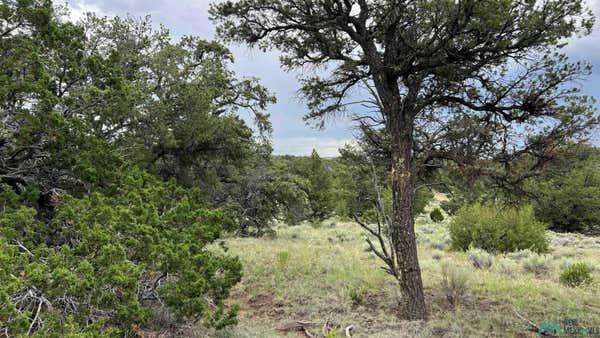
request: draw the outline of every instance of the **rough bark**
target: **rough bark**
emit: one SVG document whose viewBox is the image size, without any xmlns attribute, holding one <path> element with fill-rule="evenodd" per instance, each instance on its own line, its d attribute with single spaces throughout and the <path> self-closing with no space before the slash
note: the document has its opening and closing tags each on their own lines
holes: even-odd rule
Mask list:
<svg viewBox="0 0 600 338">
<path fill-rule="evenodd" d="M 391 129 L 392 135 L 392 181 L 393 203 L 391 236 L 398 261 L 397 265 L 400 271 L 400 285 L 402 294 L 401 309 L 405 317 L 410 320 L 425 320 L 427 316 L 420 268 L 418 260 L 416 239 L 414 227 L 415 178 L 413 160 L 413 141 L 412 137 L 413 122 L 410 117 L 392 119 Z"/>
<path fill-rule="evenodd" d="M 420 267 L 418 260 L 416 238 L 414 227 L 414 213 L 416 178 L 416 170 L 413 153 L 414 145 L 415 101 L 419 88 L 420 82 L 414 80 L 407 83 L 408 95 L 401 97 L 398 88 L 398 79 L 385 72 L 375 78 L 381 80 L 376 83 L 378 94 L 383 104 L 382 110 L 386 117 L 387 127 L 391 137 L 391 150 L 392 160 L 391 173 L 393 200 L 392 207 L 392 220 L 389 232 L 399 271 L 399 280 L 402 296 L 400 304 L 403 317 L 410 320 L 427 320 L 427 315 Z"/>
</svg>

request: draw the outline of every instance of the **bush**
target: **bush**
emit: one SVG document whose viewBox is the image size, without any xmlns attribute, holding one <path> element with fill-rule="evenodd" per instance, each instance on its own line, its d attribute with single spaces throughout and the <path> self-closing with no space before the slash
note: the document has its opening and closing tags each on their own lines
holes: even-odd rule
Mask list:
<svg viewBox="0 0 600 338">
<path fill-rule="evenodd" d="M 475 204 L 463 206 L 459 211 L 449 227 L 452 249 L 466 251 L 471 247 L 480 248 L 491 253 L 503 253 L 526 249 L 539 253 L 548 251 L 548 240 L 546 234 L 546 225 L 536 220 L 532 206 L 527 206 L 520 208 L 512 208 L 508 207 L 501 209 L 490 203 L 485 204 L 475 203 Z"/>
<path fill-rule="evenodd" d="M 464 204 L 462 200 L 452 198 L 446 201 L 441 201 L 440 206 L 447 214 L 452 216 L 456 214 L 460 208 Z"/>
<path fill-rule="evenodd" d="M 467 290 L 468 278 L 467 273 L 462 269 L 453 265 L 448 262 L 443 262 L 441 266 L 441 271 L 442 275 L 441 282 L 441 289 L 445 296 L 451 307 L 456 307 L 461 302 L 465 295 Z"/>
<path fill-rule="evenodd" d="M 439 251 L 436 251 L 432 253 L 432 259 L 436 260 L 437 261 L 441 260 L 443 256 L 443 252 Z"/>
<path fill-rule="evenodd" d="M 432 238 L 430 242 L 430 246 L 434 249 L 444 251 L 448 249 L 448 242 L 447 238 Z"/>
<path fill-rule="evenodd" d="M 487 252 L 483 250 L 479 249 L 470 249 L 469 252 L 468 260 L 472 263 L 475 268 L 480 269 L 490 269 L 494 262 L 494 256 Z"/>
<path fill-rule="evenodd" d="M 585 263 L 577 263 L 572 265 L 563 271 L 560 276 L 560 282 L 564 285 L 571 287 L 575 287 L 592 283 L 592 278 L 591 273 L 592 269 Z"/>
<path fill-rule="evenodd" d="M 51 222 L 46 223 L 36 219 L 36 210 L 23 205 L 18 196 L 7 185 L 0 188 L 0 237 L 0 329 L 13 337 L 37 333 L 46 336 L 66 334 L 65 325 L 84 336 L 130 336 L 133 327 L 142 327 L 152 320 L 152 310 L 164 306 L 176 321 L 201 320 L 208 326 L 221 327 L 235 323 L 236 308 L 227 308 L 224 303 L 231 289 L 241 278 L 241 266 L 238 258 L 206 248 L 219 238 L 222 228 L 230 222 L 220 211 L 207 208 L 203 201 L 203 195 L 199 190 L 183 188 L 172 182 L 164 182 L 136 168 L 123 168 L 121 182 L 110 196 L 95 192 L 80 198 L 63 194 Z M 31 311 L 39 308 L 39 314 L 32 316 Z"/>
<path fill-rule="evenodd" d="M 549 272 L 550 266 L 548 259 L 537 254 L 533 254 L 523 260 L 523 267 L 525 271 L 532 273 L 538 276 L 541 276 L 546 274 Z"/>
<path fill-rule="evenodd" d="M 363 303 L 364 302 L 367 295 L 367 291 L 365 287 L 354 287 L 349 290 L 349 296 L 351 301 L 353 305 L 359 305 Z"/>
<path fill-rule="evenodd" d="M 496 266 L 496 271 L 501 274 L 511 277 L 515 275 L 518 269 L 518 264 L 513 261 L 509 259 L 501 259 Z"/>
<path fill-rule="evenodd" d="M 436 208 L 430 213 L 430 217 L 433 222 L 442 222 L 444 219 L 444 217 L 440 209 L 439 208 Z"/>
</svg>

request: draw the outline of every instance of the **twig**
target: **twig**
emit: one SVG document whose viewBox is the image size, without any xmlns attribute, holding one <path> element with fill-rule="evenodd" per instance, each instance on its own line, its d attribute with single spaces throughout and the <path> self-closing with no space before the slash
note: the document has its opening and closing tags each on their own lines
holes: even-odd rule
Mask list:
<svg viewBox="0 0 600 338">
<path fill-rule="evenodd" d="M 325 336 L 327 335 L 329 330 L 328 329 L 329 322 L 331 314 L 330 314 L 328 318 L 326 320 L 323 326 L 322 332 L 323 330 L 323 335 Z"/>
<path fill-rule="evenodd" d="M 354 326 L 352 325 L 348 325 L 345 329 L 345 336 L 348 337 L 352 337 L 351 332 L 354 328 Z"/>
<path fill-rule="evenodd" d="M 34 254 L 27 248 L 18 240 L 15 239 L 14 241 L 16 246 L 20 248 L 29 254 L 29 255 L 34 256 Z"/>
<path fill-rule="evenodd" d="M 316 336 L 310 333 L 310 332 L 306 327 L 302 327 L 303 330 L 306 336 L 310 338 L 316 338 Z"/>
<path fill-rule="evenodd" d="M 40 298 L 37 310 L 32 322 L 31 323 L 27 333 L 27 336 L 29 336 L 34 326 L 37 321 L 43 302 L 42 298 L 41 300 Z"/>
</svg>

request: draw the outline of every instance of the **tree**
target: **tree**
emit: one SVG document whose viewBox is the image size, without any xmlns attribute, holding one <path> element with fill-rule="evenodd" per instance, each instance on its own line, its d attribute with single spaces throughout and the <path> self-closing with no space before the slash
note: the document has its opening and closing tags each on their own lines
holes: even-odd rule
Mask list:
<svg viewBox="0 0 600 338">
<path fill-rule="evenodd" d="M 243 189 L 245 181 L 258 165 L 266 166 L 271 152 L 269 115 L 263 111 L 276 99 L 254 78 L 238 78 L 230 68 L 233 58 L 229 50 L 220 44 L 186 36 L 174 43 L 167 28 L 154 29 L 149 17 L 143 19 L 98 17 L 89 13 L 77 24 L 63 20 L 62 12 L 53 7 L 51 1 L 4 1 L 0 14 L 4 30 L 0 39 L 2 72 L 0 78 L 0 111 L 2 118 L 0 129 L 0 180 L 18 189 L 30 183 L 39 184 L 43 199 L 59 190 L 88 192 L 117 169 L 74 165 L 86 156 L 89 162 L 103 163 L 103 159 L 86 137 L 92 134 L 97 142 L 106 141 L 113 145 L 132 162 L 165 179 L 176 178 L 178 183 L 188 186 L 200 186 L 213 206 L 230 207 L 243 228 L 253 218 L 252 224 L 268 224 L 274 216 L 272 206 L 265 203 L 251 203 Z M 237 114 L 242 110 L 249 111 L 255 122 L 257 133 Z M 264 201 L 269 200 L 261 187 L 259 198 Z M 253 210 L 251 216 L 244 210 Z"/>
<path fill-rule="evenodd" d="M 59 127 L 57 117 L 50 112 L 56 99 L 51 89 L 51 80 L 43 62 L 48 45 L 54 42 L 53 33 L 63 27 L 52 21 L 54 10 L 50 2 L 44 1 L 28 1 L 24 2 L 2 1 L 0 8 L 0 115 L 0 176 L 2 182 L 18 190 L 35 178 L 44 188 L 48 187 L 45 183 L 58 180 L 58 169 L 53 171 L 48 165 L 47 145 L 53 141 L 49 136 Z M 40 126 L 46 127 L 45 132 Z"/>
<path fill-rule="evenodd" d="M 231 52 L 219 43 L 186 36 L 176 42 L 172 42 L 169 30 L 163 27 L 155 30 L 149 17 L 138 20 L 131 18 L 100 18 L 89 13 L 80 24 L 86 33 L 85 53 L 94 61 L 91 67 L 94 71 L 84 87 L 71 91 L 70 111 L 85 118 L 95 129 L 98 136 L 115 143 L 133 161 L 166 179 L 173 177 L 181 184 L 200 187 L 209 192 L 211 203 L 223 204 L 238 185 L 241 173 L 248 169 L 247 163 L 254 163 L 258 155 L 270 155 L 270 141 L 271 125 L 264 109 L 276 99 L 254 78 L 238 79 L 230 69 L 233 59 Z M 258 136 L 237 113 L 241 110 L 248 110 L 256 123 Z M 108 106 L 96 103 L 99 97 L 112 97 Z"/>
<path fill-rule="evenodd" d="M 242 42 L 265 49 L 276 48 L 282 52 L 281 60 L 285 68 L 326 67 L 325 77 L 309 76 L 303 78 L 303 89 L 310 111 L 305 118 L 322 122 L 331 114 L 347 111 L 356 100 L 356 88 L 362 88 L 371 94 L 368 105 L 374 110 L 361 115 L 359 119 L 373 121 L 373 128 L 383 127 L 390 140 L 393 210 L 389 236 L 402 294 L 401 306 L 406 319 L 423 319 L 427 317 L 414 230 L 414 203 L 417 178 L 428 168 L 440 166 L 445 161 L 454 162 L 480 175 L 485 174 L 508 183 L 522 183 L 523 177 L 511 178 L 511 161 L 530 154 L 537 159 L 525 173 L 528 177 L 548 160 L 548 150 L 570 138 L 580 137 L 599 121 L 594 118 L 590 100 L 567 83 L 589 73 L 591 68 L 585 63 L 571 63 L 558 51 L 572 35 L 589 33 L 594 21 L 591 11 L 584 9 L 583 0 L 501 1 L 446 0 L 440 1 L 418 0 L 238 0 L 212 4 L 211 13 L 218 26 L 218 35 L 227 41 Z"/>
<path fill-rule="evenodd" d="M 303 158 L 286 155 L 287 156 L 277 156 L 273 158 L 270 169 L 269 176 L 273 178 L 274 198 L 277 202 L 280 216 L 285 223 L 292 225 L 297 224 L 309 218 L 310 214 L 310 206 L 308 196 L 308 191 L 309 183 L 306 177 L 304 166 L 302 162 Z"/>
<path fill-rule="evenodd" d="M 585 144 L 580 144 L 573 148 L 560 149 L 560 159 L 553 163 L 549 172 L 539 178 L 531 179 L 526 186 L 531 195 L 531 203 L 535 204 L 536 216 L 550 225 L 550 229 L 559 232 L 580 232 L 595 235 L 600 233 L 600 180 L 600 169 L 599 165 L 600 153 L 598 149 Z"/>
<path fill-rule="evenodd" d="M 162 308 L 178 321 L 199 320 L 218 328 L 235 322 L 235 306 L 224 305 L 230 289 L 241 279 L 239 259 L 219 251 L 216 245 L 223 229 L 231 229 L 235 223 L 225 212 L 213 208 L 210 189 L 199 189 L 197 182 L 224 167 L 235 173 L 249 169 L 242 161 L 251 158 L 254 167 L 270 154 L 268 116 L 260 111 L 273 99 L 254 79 L 238 80 L 228 68 L 231 54 L 219 44 L 186 37 L 179 43 L 171 43 L 167 30 L 152 31 L 149 20 L 95 18 L 92 14 L 79 24 L 68 22 L 50 0 L 0 1 L 0 205 L 0 265 L 0 331 L 9 336 L 128 336 L 152 319 L 152 309 Z M 256 140 L 251 129 L 234 111 L 244 108 L 254 111 L 263 138 Z M 178 156 L 173 162 L 177 170 L 168 171 L 162 154 Z M 186 150 L 196 158 L 184 157 Z"/>
<path fill-rule="evenodd" d="M 332 180 L 332 176 L 328 168 L 315 149 L 313 149 L 309 161 L 307 171 L 307 177 L 309 186 L 307 190 L 308 195 L 308 199 L 312 213 L 311 219 L 321 221 L 330 216 L 333 209 Z"/>
</svg>

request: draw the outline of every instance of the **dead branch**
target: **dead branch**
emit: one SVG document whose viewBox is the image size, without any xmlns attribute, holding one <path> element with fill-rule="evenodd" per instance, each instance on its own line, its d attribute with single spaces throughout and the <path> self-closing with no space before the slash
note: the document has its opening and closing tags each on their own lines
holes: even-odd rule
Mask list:
<svg viewBox="0 0 600 338">
<path fill-rule="evenodd" d="M 377 181 L 374 165 L 372 163 L 373 171 L 373 184 L 376 194 L 375 208 L 377 213 L 377 229 L 374 229 L 359 219 L 357 215 L 353 215 L 353 219 L 357 224 L 368 232 L 367 236 L 365 238 L 370 250 L 379 258 L 387 265 L 382 267 L 385 272 L 399 279 L 400 275 L 397 266 L 397 260 L 395 254 L 393 241 L 390 236 L 382 231 L 384 224 L 387 229 L 391 229 L 392 221 L 386 214 L 384 204 Z M 377 239 L 378 245 L 375 245 L 368 235 L 369 233 Z"/>
<path fill-rule="evenodd" d="M 316 338 L 316 336 L 310 333 L 310 331 L 305 327 L 303 327 L 304 334 L 309 338 Z"/>
<path fill-rule="evenodd" d="M 42 301 L 40 300 L 38 304 L 37 310 L 33 319 L 28 330 L 27 335 L 28 336 L 30 335 L 39 316 L 39 314 L 41 310 L 42 305 Z"/>
<path fill-rule="evenodd" d="M 345 329 L 345 336 L 348 337 L 352 337 L 351 335 L 351 331 L 355 328 L 354 327 L 353 325 L 348 325 Z"/>
</svg>

